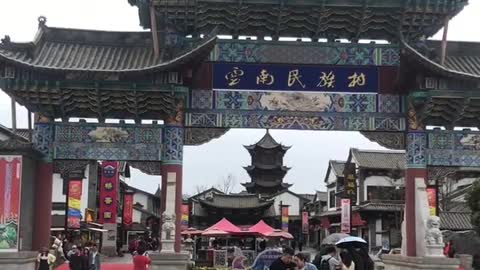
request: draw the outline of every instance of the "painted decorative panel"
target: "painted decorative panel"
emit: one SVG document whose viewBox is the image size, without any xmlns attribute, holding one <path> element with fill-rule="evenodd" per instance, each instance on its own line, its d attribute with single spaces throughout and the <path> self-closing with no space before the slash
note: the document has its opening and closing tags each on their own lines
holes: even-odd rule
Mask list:
<svg viewBox="0 0 480 270">
<path fill-rule="evenodd" d="M 428 133 L 428 164 L 435 166 L 465 166 L 476 167 L 480 166 L 480 132 L 466 131 L 433 131 Z"/>
<path fill-rule="evenodd" d="M 181 164 L 183 160 L 184 131 L 184 127 L 170 126 L 165 126 L 164 131 L 164 140 L 162 160 L 163 164 Z"/>
<path fill-rule="evenodd" d="M 374 113 L 317 113 L 293 112 L 246 111 L 227 110 L 220 112 L 193 112 L 186 113 L 186 126 L 191 127 L 244 128 L 265 128 L 288 129 L 311 130 L 341 130 L 364 131 L 401 131 L 405 130 L 405 120 L 402 115 L 380 116 Z"/>
<path fill-rule="evenodd" d="M 222 91 L 200 90 L 193 90 L 191 93 L 191 99 L 190 109 L 196 109 L 246 110 L 269 111 L 293 111 L 316 112 L 369 112 L 398 113 L 402 113 L 402 97 L 394 95 L 373 94 L 335 93 L 291 92 L 240 91 Z"/>
<path fill-rule="evenodd" d="M 407 141 L 406 139 L 407 147 L 407 168 L 425 168 L 427 165 L 426 153 L 427 143 L 427 134 L 423 132 L 411 132 L 407 134 Z"/>
<path fill-rule="evenodd" d="M 379 89 L 379 72 L 377 67 L 373 66 L 361 66 L 351 67 L 327 66 L 285 65 L 253 64 L 220 63 L 215 63 L 213 66 L 213 90 L 251 90 L 251 89 L 263 91 L 303 91 L 326 92 L 344 92 L 367 93 L 376 93 Z"/>
<path fill-rule="evenodd" d="M 44 159 L 48 161 L 52 161 L 53 156 L 52 145 L 54 138 L 54 126 L 49 123 L 35 123 L 34 127 L 33 138 L 32 136 L 33 143 L 33 147 L 40 152 L 44 154 Z"/>
<path fill-rule="evenodd" d="M 398 46 L 392 45 L 358 44 L 295 42 L 253 41 L 246 41 L 218 40 L 216 45 L 210 56 L 211 61 L 231 62 L 264 63 L 293 63 L 314 64 L 337 65 L 366 65 L 389 66 L 398 66 L 400 62 L 400 51 Z"/>
<path fill-rule="evenodd" d="M 162 130 L 162 126 L 156 125 L 114 124 L 76 123 L 55 123 L 55 132 L 54 155 L 54 159 L 82 159 L 105 160 L 144 160 L 155 161 L 160 160 L 161 156 Z"/>
</svg>

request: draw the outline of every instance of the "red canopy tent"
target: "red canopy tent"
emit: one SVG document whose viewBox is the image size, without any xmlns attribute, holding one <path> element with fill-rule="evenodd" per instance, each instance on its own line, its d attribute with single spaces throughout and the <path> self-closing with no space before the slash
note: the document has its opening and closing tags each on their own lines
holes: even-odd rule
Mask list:
<svg viewBox="0 0 480 270">
<path fill-rule="evenodd" d="M 270 226 L 267 224 L 262 220 L 255 225 L 249 228 L 248 232 L 255 234 L 259 234 L 265 236 L 269 235 L 270 233 L 274 232 L 275 229 Z"/>
<path fill-rule="evenodd" d="M 281 230 L 276 229 L 267 236 L 269 238 L 281 238 L 290 240 L 295 238 L 289 233 Z"/>
<path fill-rule="evenodd" d="M 237 234 L 242 232 L 242 230 L 238 227 L 233 224 L 225 218 L 224 218 L 212 226 L 206 229 L 202 234 L 203 235 L 220 235 Z"/>
<path fill-rule="evenodd" d="M 199 230 L 195 228 L 188 228 L 188 229 L 181 232 L 181 235 L 192 235 L 190 236 L 199 235 L 203 233 L 203 231 L 201 230 Z"/>
</svg>

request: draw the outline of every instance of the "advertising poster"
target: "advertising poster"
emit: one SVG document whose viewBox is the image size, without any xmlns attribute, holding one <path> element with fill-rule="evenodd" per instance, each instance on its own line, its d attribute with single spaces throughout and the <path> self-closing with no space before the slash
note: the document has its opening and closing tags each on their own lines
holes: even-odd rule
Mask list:
<svg viewBox="0 0 480 270">
<path fill-rule="evenodd" d="M 309 232 L 309 217 L 308 212 L 303 212 L 302 215 L 302 228 L 303 234 L 308 234 Z"/>
<path fill-rule="evenodd" d="M 282 206 L 281 220 L 282 226 L 282 231 L 288 232 L 289 218 L 289 211 L 288 206 Z"/>
<path fill-rule="evenodd" d="M 436 192 L 436 188 L 432 187 L 430 187 L 426 189 L 428 198 L 428 201 L 430 213 L 431 216 L 436 216 L 437 203 Z"/>
<path fill-rule="evenodd" d="M 341 202 L 341 232 L 344 233 L 350 234 L 351 230 L 351 216 L 350 209 L 351 211 L 350 203 L 351 203 L 350 199 L 342 199 Z"/>
<path fill-rule="evenodd" d="M 68 188 L 68 210 L 67 227 L 70 229 L 80 229 L 80 222 L 82 218 L 81 211 L 81 206 L 82 184 L 82 180 L 70 180 Z"/>
<path fill-rule="evenodd" d="M 116 224 L 117 220 L 117 199 L 118 177 L 118 162 L 114 161 L 103 161 L 101 167 L 102 169 L 100 187 L 100 208 L 99 222 L 103 224 Z"/>
<path fill-rule="evenodd" d="M 133 194 L 131 193 L 126 193 L 124 198 L 123 217 L 123 223 L 126 225 L 131 225 L 133 222 Z"/>
<path fill-rule="evenodd" d="M 5 251 L 17 251 L 19 244 L 19 228 L 21 184 L 22 156 L 0 156 L 0 252 Z"/>
<path fill-rule="evenodd" d="M 187 204 L 183 204 L 181 209 L 182 213 L 181 222 L 181 230 L 183 231 L 188 229 L 189 221 L 189 205 Z"/>
</svg>

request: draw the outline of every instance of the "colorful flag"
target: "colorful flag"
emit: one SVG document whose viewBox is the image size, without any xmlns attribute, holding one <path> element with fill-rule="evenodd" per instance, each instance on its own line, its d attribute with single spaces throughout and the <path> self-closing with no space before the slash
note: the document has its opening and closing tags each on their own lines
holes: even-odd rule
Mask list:
<svg viewBox="0 0 480 270">
<path fill-rule="evenodd" d="M 350 234 L 351 232 L 351 200 L 349 199 L 342 199 L 341 202 L 341 232 L 343 233 Z"/>
<path fill-rule="evenodd" d="M 22 160 L 22 156 L 0 156 L 0 227 L 3 228 L 0 234 L 0 251 L 18 251 L 19 226 L 20 210 L 21 182 Z"/>
<path fill-rule="evenodd" d="M 282 208 L 281 214 L 282 230 L 288 232 L 289 224 L 289 211 L 288 206 L 281 206 Z"/>
<path fill-rule="evenodd" d="M 123 217 L 123 223 L 126 225 L 131 225 L 133 222 L 133 193 L 126 193 L 124 198 Z"/>
<path fill-rule="evenodd" d="M 183 204 L 181 210 L 182 208 L 181 226 L 181 230 L 183 231 L 187 229 L 188 229 L 189 223 L 189 205 L 187 204 Z"/>
<path fill-rule="evenodd" d="M 80 229 L 80 222 L 82 218 L 81 211 L 81 206 L 82 184 L 82 180 L 72 180 L 72 178 L 69 182 L 68 193 L 68 206 L 67 223 L 67 227 L 71 229 Z"/>
</svg>

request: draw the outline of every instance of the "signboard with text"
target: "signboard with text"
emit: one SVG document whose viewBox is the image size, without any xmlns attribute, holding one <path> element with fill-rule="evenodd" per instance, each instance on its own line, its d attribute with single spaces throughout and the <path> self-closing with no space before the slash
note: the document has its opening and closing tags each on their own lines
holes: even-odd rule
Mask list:
<svg viewBox="0 0 480 270">
<path fill-rule="evenodd" d="M 302 215 L 302 230 L 303 234 L 308 234 L 309 232 L 309 217 L 308 212 L 303 212 Z"/>
<path fill-rule="evenodd" d="M 351 230 L 351 203 L 350 199 L 342 199 L 341 202 L 341 232 L 344 233 L 350 234 Z"/>
<path fill-rule="evenodd" d="M 213 65 L 213 90 L 253 90 L 276 91 L 306 91 L 331 92 L 377 93 L 379 89 L 379 74 L 377 67 L 323 66 L 279 65 L 266 65 L 223 63 L 217 63 Z"/>
<path fill-rule="evenodd" d="M 118 175 L 118 162 L 114 161 L 102 161 L 102 171 L 100 185 L 100 212 L 99 221 L 103 224 L 117 224 L 117 197 Z"/>
<path fill-rule="evenodd" d="M 356 165 L 353 163 L 347 163 L 349 164 L 345 164 L 344 173 L 345 195 L 344 197 L 351 199 L 352 204 L 356 204 L 357 192 L 356 171 Z"/>
</svg>

